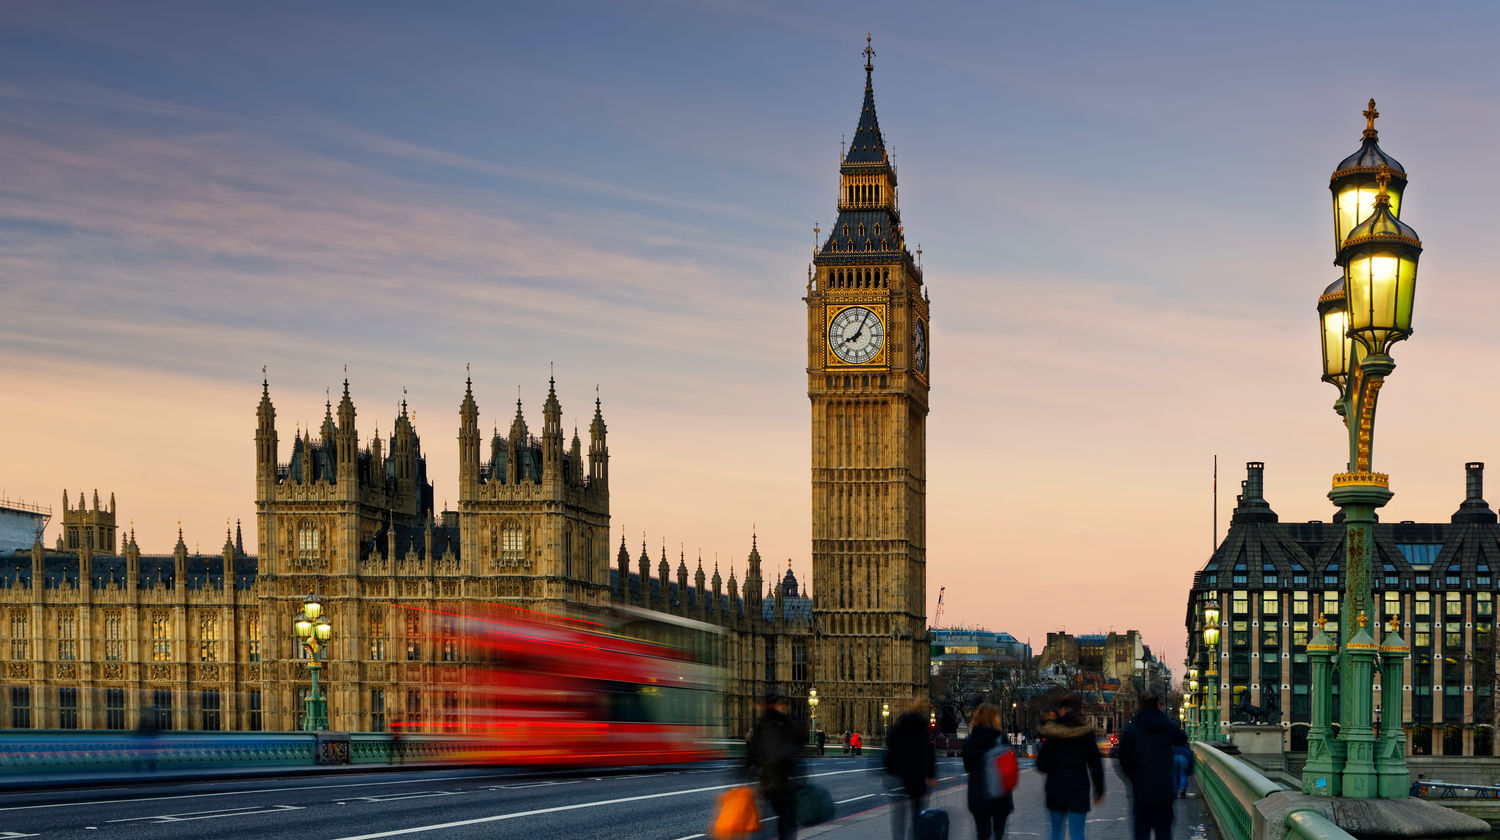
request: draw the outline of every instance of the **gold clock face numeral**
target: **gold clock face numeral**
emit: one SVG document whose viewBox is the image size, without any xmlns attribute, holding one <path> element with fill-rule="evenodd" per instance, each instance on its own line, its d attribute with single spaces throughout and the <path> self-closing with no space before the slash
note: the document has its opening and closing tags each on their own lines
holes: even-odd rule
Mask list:
<svg viewBox="0 0 1500 840">
<path fill-rule="evenodd" d="M 885 337 L 885 326 L 879 315 L 871 309 L 863 306 L 849 306 L 837 312 L 830 321 L 828 336 L 829 347 L 836 357 L 847 364 L 861 365 L 871 363 L 877 357 L 884 345 Z"/>
<path fill-rule="evenodd" d="M 925 324 L 919 319 L 915 319 L 914 324 L 913 349 L 913 366 L 917 373 L 925 374 L 927 370 L 927 338 Z"/>
</svg>

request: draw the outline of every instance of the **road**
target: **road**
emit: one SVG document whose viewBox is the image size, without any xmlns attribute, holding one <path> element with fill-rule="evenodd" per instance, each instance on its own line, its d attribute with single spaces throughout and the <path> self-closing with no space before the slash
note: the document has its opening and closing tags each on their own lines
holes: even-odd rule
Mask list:
<svg viewBox="0 0 1500 840">
<path fill-rule="evenodd" d="M 701 837 L 720 792 L 740 781 L 733 762 L 715 762 L 681 767 L 614 772 L 526 772 L 472 769 L 409 770 L 220 781 L 144 780 L 141 784 L 0 794 L 0 839 L 185 840 L 225 837 L 368 840 L 385 836 L 458 840 L 473 838 L 655 840 Z M 839 818 L 888 804 L 891 779 L 880 772 L 877 753 L 861 757 L 831 756 L 806 760 L 806 773 L 832 793 Z M 958 759 L 939 759 L 939 773 L 945 787 L 964 783 Z"/>
</svg>

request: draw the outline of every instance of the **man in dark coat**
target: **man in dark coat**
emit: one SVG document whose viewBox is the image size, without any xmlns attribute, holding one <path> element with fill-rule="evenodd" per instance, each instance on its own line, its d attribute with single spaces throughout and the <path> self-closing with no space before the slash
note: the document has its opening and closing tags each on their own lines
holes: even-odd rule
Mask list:
<svg viewBox="0 0 1500 840">
<path fill-rule="evenodd" d="M 785 700 L 776 693 L 767 693 L 764 713 L 753 729 L 747 748 L 746 770 L 759 784 L 760 792 L 777 816 L 777 830 L 779 840 L 794 840 L 797 833 L 796 810 L 796 791 L 801 773 L 800 760 L 802 745 L 807 740 L 806 731 L 787 716 Z"/>
<path fill-rule="evenodd" d="M 1132 785 L 1132 808 L 1135 840 L 1148 840 L 1153 832 L 1157 840 L 1170 840 L 1173 820 L 1174 801 L 1177 795 L 1176 769 L 1174 765 L 1174 747 L 1188 743 L 1179 725 L 1162 711 L 1158 694 L 1148 691 L 1140 696 L 1141 709 L 1123 730 L 1119 745 L 1119 756 L 1122 771 Z"/>
<path fill-rule="evenodd" d="M 1043 740 L 1036 762 L 1036 769 L 1047 776 L 1044 788 L 1045 806 L 1049 813 L 1052 840 L 1061 840 L 1065 822 L 1070 840 L 1084 840 L 1086 816 L 1092 804 L 1100 804 L 1104 798 L 1104 774 L 1094 728 L 1081 720 L 1077 713 L 1081 704 L 1078 696 L 1069 694 L 1059 702 L 1058 718 L 1042 725 L 1039 730 Z"/>
<path fill-rule="evenodd" d="M 893 840 L 904 840 L 909 830 L 914 834 L 916 816 L 920 813 L 929 788 L 936 786 L 936 755 L 931 738 L 925 700 L 914 700 L 890 729 L 887 737 L 884 764 L 885 771 L 899 780 L 907 800 L 896 800 L 891 810 Z"/>
</svg>

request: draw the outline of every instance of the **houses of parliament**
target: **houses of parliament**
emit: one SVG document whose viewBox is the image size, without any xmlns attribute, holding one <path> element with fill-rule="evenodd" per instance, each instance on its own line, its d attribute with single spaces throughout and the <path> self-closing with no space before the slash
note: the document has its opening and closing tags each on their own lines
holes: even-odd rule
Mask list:
<svg viewBox="0 0 1500 840">
<path fill-rule="evenodd" d="M 808 398 L 811 422 L 812 580 L 805 583 L 764 563 L 751 532 L 742 580 L 704 567 L 611 539 L 609 449 L 603 407 L 596 397 L 587 443 L 562 429 L 562 406 L 552 380 L 534 432 L 519 400 L 508 426 L 484 439 L 473 381 L 467 381 L 457 407 L 459 482 L 456 510 L 437 510 L 420 437 L 404 401 L 388 437 L 361 438 L 347 379 L 338 403 L 328 402 L 320 429 L 282 440 L 269 381 L 262 377 L 254 434 L 256 520 L 253 555 L 235 525 L 216 554 L 190 553 L 181 533 L 171 555 L 146 555 L 117 521 L 117 501 L 64 494 L 56 546 L 44 547 L 40 528 L 32 545 L 0 557 L 0 728 L 132 728 L 146 715 L 162 728 L 185 730 L 287 730 L 300 728 L 309 675 L 290 623 L 308 593 L 316 592 L 336 624 L 325 668 L 330 728 L 348 731 L 385 731 L 394 720 L 420 724 L 463 702 L 465 651 L 445 643 L 430 617 L 491 602 L 572 615 L 624 604 L 722 627 L 728 672 L 724 722 L 729 733 L 747 730 L 760 694 L 777 689 L 804 715 L 808 691 L 819 691 L 818 723 L 829 731 L 879 732 L 883 705 L 927 693 L 925 426 L 929 393 L 928 300 L 920 268 L 908 250 L 897 205 L 897 179 L 876 117 L 871 49 L 865 48 L 865 88 L 856 131 L 839 164 L 838 218 L 818 248 L 806 284 Z"/>
</svg>

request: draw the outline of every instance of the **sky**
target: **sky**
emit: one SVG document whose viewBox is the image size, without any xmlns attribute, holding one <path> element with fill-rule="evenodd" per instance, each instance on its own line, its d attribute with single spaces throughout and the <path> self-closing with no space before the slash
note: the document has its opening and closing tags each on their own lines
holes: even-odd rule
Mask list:
<svg viewBox="0 0 1500 840">
<path fill-rule="evenodd" d="M 315 425 L 347 372 L 362 440 L 389 433 L 403 395 L 413 410 L 439 500 L 456 501 L 458 413 L 468 365 L 483 425 L 508 428 L 518 393 L 533 430 L 553 374 L 567 425 L 586 431 L 597 392 L 610 430 L 612 539 L 743 574 L 753 532 L 768 565 L 810 575 L 810 491 L 803 296 L 816 225 L 835 218 L 840 142 L 858 122 L 866 32 L 873 38 L 876 108 L 899 171 L 906 238 L 920 245 L 931 306 L 927 502 L 928 617 L 945 589 L 942 622 L 1007 631 L 1040 647 L 1047 633 L 1138 629 L 1162 661 L 1181 672 L 1186 591 L 1226 528 L 1246 460 L 1266 462 L 1266 497 L 1284 521 L 1330 519 L 1329 476 L 1344 469 L 1345 433 L 1320 374 L 1315 299 L 1334 278 L 1328 175 L 1359 144 L 1367 100 L 1378 100 L 1381 145 L 1410 175 L 1401 215 L 1424 238 L 1413 337 L 1393 350 L 1398 367 L 1383 390 L 1373 466 L 1393 476 L 1387 520 L 1445 521 L 1463 499 L 1464 461 L 1497 461 L 1493 370 L 1500 292 L 1488 268 L 1500 170 L 1483 167 L 1500 132 L 1494 53 L 1500 9 L 1483 3 L 1129 4 L 702 2 L 122 4 L 17 1 L 0 10 L 0 496 L 60 506 L 62 491 L 113 493 L 145 552 L 170 552 L 179 522 L 190 548 L 217 551 L 228 520 L 254 521 L 253 433 L 264 365 L 285 455 L 298 425 Z"/>
</svg>

